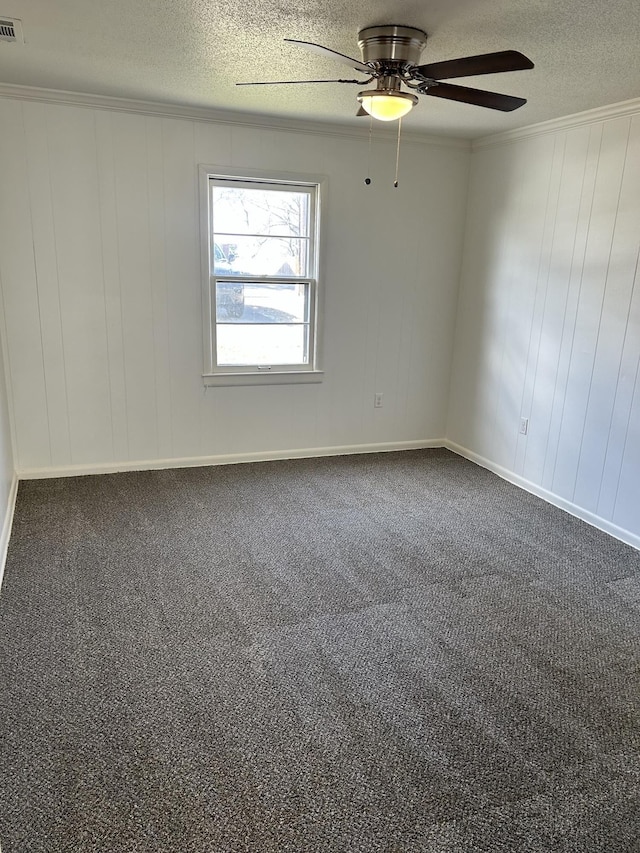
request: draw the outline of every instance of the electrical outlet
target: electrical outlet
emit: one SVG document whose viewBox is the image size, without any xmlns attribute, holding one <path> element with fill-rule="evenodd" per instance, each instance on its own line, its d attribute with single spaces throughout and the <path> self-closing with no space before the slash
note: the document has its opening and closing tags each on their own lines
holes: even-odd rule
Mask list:
<svg viewBox="0 0 640 853">
<path fill-rule="evenodd" d="M 529 419 L 522 417 L 520 420 L 519 434 L 526 435 L 528 434 L 528 429 Z"/>
<path fill-rule="evenodd" d="M 383 406 L 383 393 L 379 392 L 374 394 L 374 406 L 375 408 L 379 408 Z"/>
</svg>

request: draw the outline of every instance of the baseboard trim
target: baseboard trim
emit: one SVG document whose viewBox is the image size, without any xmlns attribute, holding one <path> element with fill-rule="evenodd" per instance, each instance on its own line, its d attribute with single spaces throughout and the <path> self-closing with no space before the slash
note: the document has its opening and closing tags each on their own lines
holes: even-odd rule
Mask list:
<svg viewBox="0 0 640 853">
<path fill-rule="evenodd" d="M 41 468 L 26 468 L 18 471 L 18 479 L 45 479 L 50 478 L 164 469 L 211 466 L 291 459 L 387 452 L 444 447 L 445 438 L 408 441 L 322 447 L 214 455 L 210 456 L 144 460 L 83 465 L 75 465 Z"/>
<path fill-rule="evenodd" d="M 3 529 L 0 538 L 0 584 L 3 573 L 17 493 L 18 481 L 22 479 L 45 479 L 59 477 L 82 476 L 134 471 L 157 470 L 190 467 L 202 467 L 278 460 L 400 451 L 443 447 L 491 471 L 502 478 L 631 546 L 640 551 L 640 536 L 633 533 L 547 490 L 459 444 L 443 438 L 408 441 L 349 445 L 214 455 L 208 456 L 114 462 L 89 465 L 76 465 L 42 468 L 24 468 L 14 474 Z"/>
<path fill-rule="evenodd" d="M 4 572 L 12 526 L 18 490 L 19 480 L 18 474 L 14 472 L 7 502 L 2 530 L 0 534 L 0 588 L 1 588 Z"/>
<path fill-rule="evenodd" d="M 633 533 L 539 486 L 468 449 L 446 439 L 443 446 L 455 453 L 491 471 L 497 475 L 515 485 L 578 518 L 640 551 L 640 536 Z"/>
</svg>

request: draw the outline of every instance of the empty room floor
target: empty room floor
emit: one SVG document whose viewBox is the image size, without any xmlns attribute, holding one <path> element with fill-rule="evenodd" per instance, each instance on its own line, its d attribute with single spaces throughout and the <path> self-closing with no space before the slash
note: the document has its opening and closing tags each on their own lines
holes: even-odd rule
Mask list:
<svg viewBox="0 0 640 853">
<path fill-rule="evenodd" d="M 547 853 L 629 853 L 640 850 L 640 553 L 444 449 L 30 481 L 21 482 L 0 603 L 0 841 L 3 853 L 241 853 L 412 853 Z"/>
</svg>

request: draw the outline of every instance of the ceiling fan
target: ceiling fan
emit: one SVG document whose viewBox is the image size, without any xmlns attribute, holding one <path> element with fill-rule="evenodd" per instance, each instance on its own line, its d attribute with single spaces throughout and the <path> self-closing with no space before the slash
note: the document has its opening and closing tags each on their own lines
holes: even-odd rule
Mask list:
<svg viewBox="0 0 640 853">
<path fill-rule="evenodd" d="M 275 81 L 255 83 L 239 83 L 235 85 L 282 85 L 312 83 L 343 83 L 364 85 L 376 81 L 375 88 L 359 92 L 357 96 L 360 106 L 357 115 L 369 114 L 380 120 L 391 121 L 406 115 L 419 101 L 416 94 L 402 90 L 402 84 L 418 94 L 442 98 L 507 112 L 517 109 L 526 103 L 526 99 L 442 82 L 446 79 L 530 69 L 535 66 L 527 57 L 517 51 L 509 50 L 420 65 L 419 61 L 427 41 L 427 33 L 417 28 L 395 25 L 365 27 L 358 34 L 358 42 L 363 60 L 357 60 L 319 44 L 293 39 L 284 39 L 289 43 L 321 55 L 327 56 L 367 75 L 367 80 L 354 79 Z"/>
</svg>

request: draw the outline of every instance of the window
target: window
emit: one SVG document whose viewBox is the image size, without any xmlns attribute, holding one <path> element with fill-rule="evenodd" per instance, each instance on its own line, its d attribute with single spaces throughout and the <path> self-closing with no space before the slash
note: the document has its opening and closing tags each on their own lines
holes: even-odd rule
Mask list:
<svg viewBox="0 0 640 853">
<path fill-rule="evenodd" d="M 213 167 L 201 167 L 203 196 L 203 257 L 205 325 L 205 384 L 245 384 L 271 382 L 319 381 L 319 295 L 318 291 L 320 180 L 298 180 L 295 175 L 267 177 L 243 174 L 239 176 L 222 173 Z"/>
</svg>

